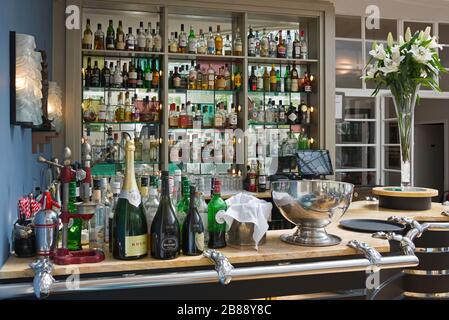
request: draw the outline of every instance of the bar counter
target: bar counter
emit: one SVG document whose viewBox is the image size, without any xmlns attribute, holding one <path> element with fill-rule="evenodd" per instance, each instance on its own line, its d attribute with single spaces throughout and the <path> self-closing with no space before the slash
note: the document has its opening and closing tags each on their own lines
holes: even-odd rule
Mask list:
<svg viewBox="0 0 449 320">
<path fill-rule="evenodd" d="M 258 251 L 251 248 L 243 250 L 229 247 L 219 250 L 227 257 L 234 266 L 245 266 L 276 265 L 288 263 L 317 262 L 323 261 L 360 258 L 361 254 L 354 249 L 348 247 L 347 244 L 351 239 L 366 243 L 384 256 L 390 255 L 392 250 L 388 241 L 374 238 L 368 233 L 358 233 L 340 229 L 337 223 L 328 228 L 328 232 L 340 236 L 343 240 L 339 245 L 327 247 L 306 247 L 296 246 L 284 243 L 278 238 L 281 234 L 294 232 L 290 230 L 269 231 L 266 244 L 259 247 Z M 113 259 L 107 252 L 105 261 L 97 264 L 87 264 L 67 266 L 54 266 L 53 276 L 61 279 L 73 273 L 75 268 L 84 278 L 113 275 L 146 274 L 199 270 L 213 270 L 213 265 L 211 261 L 202 256 L 194 257 L 181 256 L 177 259 L 168 261 L 160 261 L 148 257 L 144 259 L 131 261 L 121 261 Z M 384 220 L 393 215 L 412 218 L 418 221 L 435 222 L 449 222 L 449 217 L 442 216 L 443 208 L 441 204 L 433 203 L 431 210 L 416 212 L 407 212 L 378 208 L 376 203 L 365 201 L 353 202 L 341 220 L 367 218 Z M 36 258 L 22 259 L 11 256 L 4 266 L 0 270 L 0 283 L 30 282 L 35 274 L 27 265 Z M 395 255 L 401 255 L 397 251 Z M 336 278 L 336 283 L 340 281 Z M 283 294 L 280 292 L 275 295 Z"/>
</svg>

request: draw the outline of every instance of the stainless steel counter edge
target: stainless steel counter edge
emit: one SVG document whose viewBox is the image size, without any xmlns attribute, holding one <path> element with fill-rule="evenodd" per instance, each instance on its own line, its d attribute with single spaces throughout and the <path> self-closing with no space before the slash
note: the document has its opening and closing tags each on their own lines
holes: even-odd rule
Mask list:
<svg viewBox="0 0 449 320">
<path fill-rule="evenodd" d="M 123 289 L 143 288 L 178 285 L 182 285 L 206 283 L 212 283 L 217 282 L 217 273 L 214 269 L 209 271 L 197 271 L 148 275 L 123 276 L 103 278 L 82 279 L 78 282 L 68 281 L 56 281 L 51 287 L 51 295 L 77 292 L 118 290 Z M 279 265 L 236 268 L 231 271 L 232 281 L 279 277 L 286 277 L 310 275 L 365 271 L 371 266 L 371 262 L 367 259 L 349 259 L 342 260 L 284 265 Z M 32 283 L 21 283 L 17 284 L 10 284 L 0 285 L 0 300 L 7 299 L 18 298 L 28 296 L 34 296 L 34 291 Z M 417 266 L 419 262 L 418 258 L 413 255 L 403 255 L 399 256 L 382 257 L 378 265 L 382 269 L 389 269 L 411 267 Z"/>
</svg>

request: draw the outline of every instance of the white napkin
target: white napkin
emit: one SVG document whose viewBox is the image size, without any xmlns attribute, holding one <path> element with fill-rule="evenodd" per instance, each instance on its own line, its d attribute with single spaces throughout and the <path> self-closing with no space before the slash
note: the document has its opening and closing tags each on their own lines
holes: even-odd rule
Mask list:
<svg viewBox="0 0 449 320">
<path fill-rule="evenodd" d="M 219 211 L 216 216 L 216 221 L 221 224 L 225 222 L 229 229 L 234 220 L 244 223 L 254 223 L 254 229 L 253 238 L 256 245 L 256 251 L 258 248 L 258 244 L 268 230 L 269 226 L 267 221 L 271 221 L 272 204 L 266 201 L 257 198 L 249 194 L 243 193 L 239 193 L 226 201 L 228 207 L 227 211 Z"/>
</svg>

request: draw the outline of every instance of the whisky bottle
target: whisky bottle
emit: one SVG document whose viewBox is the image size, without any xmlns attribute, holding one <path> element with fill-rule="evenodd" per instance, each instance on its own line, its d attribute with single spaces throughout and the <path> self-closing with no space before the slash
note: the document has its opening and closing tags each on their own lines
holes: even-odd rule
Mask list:
<svg viewBox="0 0 449 320">
<path fill-rule="evenodd" d="M 212 31 L 212 27 L 210 25 L 209 27 L 209 33 L 207 41 L 207 48 L 208 46 L 207 53 L 210 55 L 215 55 L 216 48 L 215 47 L 215 39 Z"/>
<path fill-rule="evenodd" d="M 110 50 L 114 50 L 115 48 L 115 31 L 113 25 L 113 20 L 109 20 L 109 25 L 107 30 L 106 43 L 106 49 Z"/>
<path fill-rule="evenodd" d="M 184 24 L 181 24 L 181 31 L 179 36 L 179 40 L 178 49 L 180 53 L 187 53 L 187 41 L 188 43 L 187 35 L 184 30 Z"/>
<path fill-rule="evenodd" d="M 234 55 L 237 56 L 242 56 L 243 54 L 243 44 L 240 33 L 240 29 L 237 27 L 235 36 L 234 45 Z"/>
<path fill-rule="evenodd" d="M 124 32 L 123 29 L 122 21 L 119 21 L 119 25 L 117 29 L 115 46 L 116 50 L 121 50 L 121 51 L 125 50 L 126 46 L 126 37 Z"/>
<path fill-rule="evenodd" d="M 223 39 L 220 33 L 220 25 L 217 25 L 217 31 L 214 41 L 215 39 L 215 55 L 223 55 Z"/>
<path fill-rule="evenodd" d="M 98 28 L 96 32 L 95 31 L 94 49 L 97 50 L 104 50 L 105 48 L 105 36 L 102 30 L 102 25 L 100 24 L 98 24 Z"/>
<path fill-rule="evenodd" d="M 83 35 L 82 44 L 82 49 L 88 50 L 92 50 L 93 44 L 92 46 L 93 38 L 93 34 L 91 29 L 90 20 L 91 19 L 87 19 L 86 29 L 85 30 Z"/>
</svg>

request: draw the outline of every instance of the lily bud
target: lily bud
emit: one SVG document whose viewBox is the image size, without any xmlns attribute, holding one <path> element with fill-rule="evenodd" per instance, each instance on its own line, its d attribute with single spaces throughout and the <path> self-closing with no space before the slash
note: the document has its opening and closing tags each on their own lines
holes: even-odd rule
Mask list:
<svg viewBox="0 0 449 320">
<path fill-rule="evenodd" d="M 392 47 L 394 43 L 394 41 L 393 36 L 391 32 L 389 32 L 387 38 L 387 43 L 389 47 Z"/>
<path fill-rule="evenodd" d="M 404 38 L 401 36 L 399 36 L 399 46 L 400 46 L 404 45 L 405 41 L 404 43 Z"/>
<path fill-rule="evenodd" d="M 376 50 L 377 46 L 377 42 L 375 40 L 372 44 L 372 50 Z"/>
<path fill-rule="evenodd" d="M 411 32 L 411 30 L 409 26 L 406 30 L 405 35 L 405 40 L 406 42 L 410 41 L 412 37 Z"/>
<path fill-rule="evenodd" d="M 423 39 L 424 41 L 424 32 L 422 31 L 420 31 L 418 38 L 418 39 L 422 41 Z"/>
<path fill-rule="evenodd" d="M 427 26 L 424 32 L 424 39 L 428 39 L 430 37 L 431 27 L 429 26 Z"/>
</svg>

